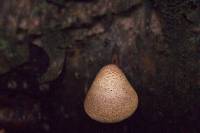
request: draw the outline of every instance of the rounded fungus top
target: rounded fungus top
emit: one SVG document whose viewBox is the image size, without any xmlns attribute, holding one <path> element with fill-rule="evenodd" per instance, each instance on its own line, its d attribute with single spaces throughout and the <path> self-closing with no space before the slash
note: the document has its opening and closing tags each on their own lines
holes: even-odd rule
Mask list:
<svg viewBox="0 0 200 133">
<path fill-rule="evenodd" d="M 137 108 L 138 104 L 138 98 L 137 94 L 131 85 L 122 71 L 116 65 L 112 64 L 105 66 L 100 70 L 92 84 L 86 96 L 84 103 L 84 107 L 85 111 L 89 116 L 90 117 L 95 120 L 104 123 L 114 123 L 119 122 L 129 117 L 134 113 Z"/>
</svg>

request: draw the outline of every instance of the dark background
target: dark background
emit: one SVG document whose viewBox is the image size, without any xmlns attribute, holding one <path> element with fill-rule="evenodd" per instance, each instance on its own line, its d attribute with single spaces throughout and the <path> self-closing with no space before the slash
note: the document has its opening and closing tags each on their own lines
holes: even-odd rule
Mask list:
<svg viewBox="0 0 200 133">
<path fill-rule="evenodd" d="M 200 127 L 200 45 L 200 2 L 197 0 L 41 0 L 1 0 L 0 9 L 0 122 L 1 132 L 40 133 L 50 132 L 55 133 L 77 133 L 81 132 L 106 133 L 200 133 Z M 122 122 L 114 124 L 102 124 L 90 119 L 84 111 L 83 106 L 84 98 L 95 76 L 101 67 L 114 62 L 123 70 L 131 84 L 133 85 L 139 97 L 139 106 L 135 114 L 128 119 Z"/>
</svg>

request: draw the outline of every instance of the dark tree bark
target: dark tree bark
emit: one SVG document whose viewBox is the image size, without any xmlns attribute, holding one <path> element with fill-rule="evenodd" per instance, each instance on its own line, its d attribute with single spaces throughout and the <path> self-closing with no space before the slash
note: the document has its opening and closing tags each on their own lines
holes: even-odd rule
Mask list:
<svg viewBox="0 0 200 133">
<path fill-rule="evenodd" d="M 192 133 L 199 132 L 200 116 L 200 63 L 199 59 L 200 55 L 200 14 L 200 3 L 196 0 L 114 0 L 33 0 L 2 0 L 0 7 L 0 97 L 0 126 L 8 132 L 55 132 L 59 133 L 70 132 L 82 132 L 125 133 L 134 132 L 139 133 L 143 132 L 186 133 L 184 132 Z M 134 86 L 139 97 L 139 106 L 135 114 L 128 119 L 120 123 L 108 125 L 99 123 L 92 120 L 85 114 L 83 107 L 84 98 L 93 80 L 99 69 L 108 64 L 113 63 L 113 60 L 123 70 L 131 84 Z"/>
</svg>

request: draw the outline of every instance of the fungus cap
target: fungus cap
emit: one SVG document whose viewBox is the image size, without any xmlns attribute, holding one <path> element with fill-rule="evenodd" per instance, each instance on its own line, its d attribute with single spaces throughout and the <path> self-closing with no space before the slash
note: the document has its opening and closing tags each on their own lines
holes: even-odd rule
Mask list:
<svg viewBox="0 0 200 133">
<path fill-rule="evenodd" d="M 100 70 L 92 84 L 86 96 L 84 103 L 84 107 L 85 111 L 89 116 L 91 118 L 97 121 L 104 123 L 114 123 L 119 122 L 129 117 L 136 111 L 138 104 L 138 98 L 137 94 L 131 85 L 122 71 L 116 65 L 112 64 L 104 66 L 101 70 Z"/>
</svg>

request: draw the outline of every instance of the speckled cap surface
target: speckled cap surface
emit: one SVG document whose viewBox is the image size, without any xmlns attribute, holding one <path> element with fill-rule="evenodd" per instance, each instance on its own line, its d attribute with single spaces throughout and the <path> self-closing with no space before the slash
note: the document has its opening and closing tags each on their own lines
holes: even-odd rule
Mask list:
<svg viewBox="0 0 200 133">
<path fill-rule="evenodd" d="M 85 111 L 89 116 L 91 118 L 97 121 L 104 123 L 114 123 L 119 122 L 129 117 L 134 113 L 137 108 L 138 104 L 138 98 L 137 94 L 131 85 L 122 71 L 116 65 L 112 64 L 104 66 L 101 70 L 100 70 L 92 84 L 86 96 L 84 103 L 84 107 Z"/>
</svg>

